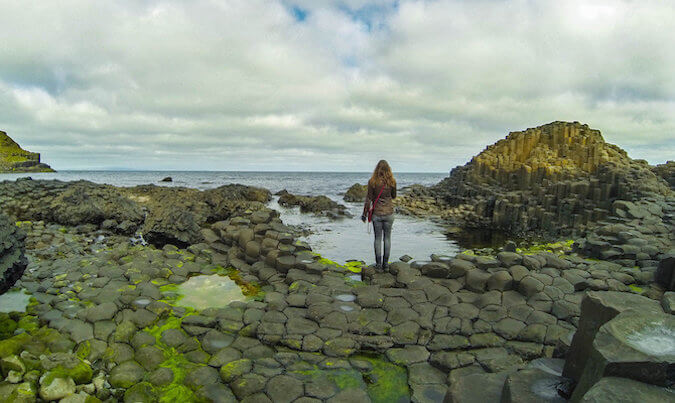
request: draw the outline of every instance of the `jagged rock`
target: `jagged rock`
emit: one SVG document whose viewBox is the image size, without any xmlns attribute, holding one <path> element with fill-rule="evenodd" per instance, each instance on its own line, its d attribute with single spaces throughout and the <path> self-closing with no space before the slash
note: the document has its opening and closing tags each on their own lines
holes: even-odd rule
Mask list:
<svg viewBox="0 0 675 403">
<path fill-rule="evenodd" d="M 8 217 L 0 212 L 0 294 L 3 293 L 13 286 L 18 279 L 22 276 L 28 262 L 24 254 L 24 245 L 25 233 L 17 227 L 14 223 L 9 221 Z"/>
<path fill-rule="evenodd" d="M 5 172 L 55 172 L 50 166 L 41 162 L 41 158 L 39 153 L 29 152 L 23 149 L 3 131 L 0 131 L 0 173 Z"/>
<path fill-rule="evenodd" d="M 658 176 L 664 179 L 669 185 L 671 189 L 675 189 L 675 161 L 670 160 L 663 164 L 657 165 L 651 168 L 654 173 Z"/>
<path fill-rule="evenodd" d="M 120 188 L 83 181 L 70 182 L 35 180 L 0 181 L 0 205 L 5 213 L 16 220 L 41 221 L 76 226 L 83 224 L 91 224 L 122 234 L 130 234 L 140 229 L 146 240 L 158 246 L 169 244 L 185 247 L 204 241 L 201 228 L 210 223 L 224 220 L 235 214 L 250 210 L 254 211 L 265 210 L 264 204 L 272 198 L 268 190 L 240 185 L 228 185 L 204 191 L 193 189 L 147 185 L 130 188 Z M 274 212 L 269 212 L 270 217 L 279 216 Z"/>
<path fill-rule="evenodd" d="M 633 379 L 642 382 L 664 387 L 670 387 L 675 385 L 675 317 L 669 314 L 648 312 L 637 310 L 629 310 L 621 313 L 603 325 L 598 332 L 592 345 L 588 359 L 581 376 L 572 396 L 572 401 L 579 401 L 595 383 L 604 377 L 614 376 Z"/>
<path fill-rule="evenodd" d="M 581 314 L 578 328 L 573 338 L 562 375 L 578 381 L 581 377 L 592 349 L 593 342 L 600 327 L 622 312 L 631 309 L 644 313 L 657 312 L 663 312 L 658 302 L 639 295 L 617 292 L 608 291 L 604 292 L 588 292 L 582 301 L 581 308 Z"/>
<path fill-rule="evenodd" d="M 364 202 L 367 195 L 367 185 L 363 185 L 356 183 L 350 187 L 344 195 L 343 199 L 348 202 Z"/>
<path fill-rule="evenodd" d="M 281 191 L 279 199 L 279 204 L 286 207 L 290 207 L 299 206 L 302 213 L 311 213 L 328 216 L 329 218 L 346 217 L 350 217 L 351 215 L 345 206 L 335 202 L 329 198 L 323 195 L 317 196 L 308 196 L 296 195 L 289 193 L 286 191 Z"/>
</svg>

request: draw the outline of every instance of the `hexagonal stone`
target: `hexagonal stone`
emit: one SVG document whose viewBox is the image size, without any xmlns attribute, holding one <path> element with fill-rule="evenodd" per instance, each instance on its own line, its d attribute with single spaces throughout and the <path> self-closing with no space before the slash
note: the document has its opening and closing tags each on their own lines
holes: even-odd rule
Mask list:
<svg viewBox="0 0 675 403">
<path fill-rule="evenodd" d="M 334 339 L 326 341 L 323 347 L 323 351 L 326 355 L 334 357 L 346 357 L 355 353 L 359 346 L 357 342 L 354 339 L 346 337 L 339 337 Z"/>
<path fill-rule="evenodd" d="M 558 394 L 558 386 L 565 383 L 566 378 L 550 374 L 538 369 L 524 369 L 508 376 L 504 385 L 502 398 L 502 402 L 507 403 L 515 402 L 532 403 L 548 402 L 553 403 L 563 403 L 567 401 Z"/>
<path fill-rule="evenodd" d="M 410 384 L 445 384 L 447 377 L 445 373 L 426 362 L 418 363 L 408 366 L 408 378 Z"/>
<path fill-rule="evenodd" d="M 222 384 L 208 384 L 198 389 L 195 393 L 197 397 L 206 401 L 217 403 L 236 403 L 237 400 L 230 388 Z"/>
<path fill-rule="evenodd" d="M 386 354 L 387 358 L 394 363 L 397 364 L 407 365 L 426 361 L 430 355 L 429 351 L 424 346 L 410 345 L 403 348 L 399 348 L 387 349 Z"/>
<path fill-rule="evenodd" d="M 578 329 L 574 336 L 567 358 L 563 375 L 578 380 L 581 375 L 591 351 L 594 338 L 599 328 L 620 313 L 628 309 L 633 309 L 643 312 L 663 312 L 658 302 L 639 295 L 617 292 L 588 292 L 582 301 L 581 308 L 581 314 Z"/>
<path fill-rule="evenodd" d="M 259 392 L 263 390 L 265 386 L 267 380 L 262 376 L 254 374 L 249 373 L 245 374 L 232 382 L 230 386 L 237 398 L 241 399 Z M 221 370 L 221 378 L 222 376 L 222 368 Z"/>
<path fill-rule="evenodd" d="M 498 334 L 503 337 L 507 339 L 515 339 L 520 332 L 525 328 L 526 324 L 524 322 L 514 319 L 510 318 L 506 318 L 499 321 L 493 326 L 493 330 Z"/>
<path fill-rule="evenodd" d="M 221 367 L 220 371 L 220 375 L 222 380 L 227 383 L 231 382 L 235 379 L 251 371 L 252 369 L 252 361 L 249 359 L 240 359 L 233 361 L 229 362 Z"/>
<path fill-rule="evenodd" d="M 147 347 L 142 347 L 136 350 L 134 357 L 136 361 L 148 371 L 151 371 L 157 368 L 165 359 L 163 351 L 156 347 L 152 346 L 145 346 Z"/>
<path fill-rule="evenodd" d="M 603 325 L 596 334 L 590 353 L 580 379 L 571 398 L 578 401 L 597 381 L 606 376 L 615 376 L 666 387 L 672 386 L 675 381 L 675 317 L 668 314 L 628 310 L 621 313 Z"/>
<path fill-rule="evenodd" d="M 267 395 L 275 402 L 289 403 L 302 396 L 304 392 L 303 383 L 298 379 L 285 375 L 278 375 L 268 381 L 266 388 Z"/>
<path fill-rule="evenodd" d="M 188 370 L 184 380 L 185 385 L 195 390 L 206 385 L 213 384 L 221 382 L 220 381 L 218 370 L 208 366 L 200 366 L 192 370 Z"/>
<path fill-rule="evenodd" d="M 605 377 L 599 381 L 581 398 L 580 402 L 585 403 L 603 403 L 607 402 L 618 403 L 631 403 L 635 402 L 648 403 L 659 403 L 672 401 L 673 397 L 673 393 L 671 389 L 656 386 L 621 377 Z"/>
<path fill-rule="evenodd" d="M 111 372 L 108 380 L 113 387 L 120 388 L 129 388 L 142 380 L 145 374 L 145 370 L 139 364 L 131 360 L 122 363 L 113 368 Z"/>
<path fill-rule="evenodd" d="M 479 373 L 459 377 L 456 381 L 452 382 L 444 401 L 448 403 L 492 402 L 500 402 L 501 400 L 503 386 L 506 379 L 507 374 L 503 373 L 483 374 Z"/>
<path fill-rule="evenodd" d="M 152 383 L 153 385 L 158 386 L 164 386 L 173 382 L 174 376 L 173 372 L 170 368 L 160 367 L 148 375 L 148 381 Z"/>
<path fill-rule="evenodd" d="M 360 389 L 351 388 L 342 390 L 333 397 L 327 400 L 327 403 L 344 403 L 365 402 L 369 402 L 370 399 L 365 389 Z"/>
</svg>

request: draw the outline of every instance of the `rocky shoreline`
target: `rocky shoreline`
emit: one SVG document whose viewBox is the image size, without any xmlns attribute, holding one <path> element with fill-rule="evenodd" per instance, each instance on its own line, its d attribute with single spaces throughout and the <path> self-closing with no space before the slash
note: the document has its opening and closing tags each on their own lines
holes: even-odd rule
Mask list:
<svg viewBox="0 0 675 403">
<path fill-rule="evenodd" d="M 674 196 L 663 180 L 646 175 L 639 164 L 627 163 L 638 180 L 658 180 L 662 191 L 627 200 L 614 196 L 597 201 L 604 211 L 581 226 L 564 241 L 521 249 L 511 242 L 498 249 L 467 250 L 454 256 L 431 255 L 428 260 L 399 259 L 384 273 L 356 260 L 341 265 L 323 258 L 279 219 L 279 213 L 264 206 L 271 196 L 267 190 L 234 184 L 206 191 L 146 185 L 126 188 L 82 182 L 20 180 L 0 183 L 0 222 L 3 273 L 7 287 L 23 272 L 14 286 L 32 293 L 26 312 L 0 313 L 0 401 L 125 402 L 213 401 L 218 402 L 475 402 L 633 401 L 666 401 L 672 394 L 675 340 L 672 323 L 675 306 Z M 239 287 L 244 297 L 218 306 L 188 306 L 189 281 L 210 275 Z M 463 221 L 484 210 L 450 206 L 434 189 L 412 187 L 399 206 L 409 211 L 427 194 L 430 204 L 414 208 L 446 219 L 464 208 Z M 286 204 L 304 206 L 306 212 L 339 216 L 339 208 L 323 199 L 285 194 Z M 545 188 L 564 199 L 566 186 L 546 178 Z M 559 241 L 566 231 L 548 234 L 549 241 Z M 494 214 L 478 219 L 478 223 L 496 222 Z M 617 394 L 629 386 L 632 393 Z"/>
</svg>

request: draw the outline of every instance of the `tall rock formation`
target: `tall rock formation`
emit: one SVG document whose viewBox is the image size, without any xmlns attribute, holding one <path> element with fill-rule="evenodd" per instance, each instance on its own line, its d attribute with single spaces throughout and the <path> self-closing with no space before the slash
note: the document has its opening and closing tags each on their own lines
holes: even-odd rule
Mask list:
<svg viewBox="0 0 675 403">
<path fill-rule="evenodd" d="M 55 172 L 50 166 L 40 162 L 40 153 L 35 153 L 24 150 L 4 132 L 0 130 L 0 172 Z"/>
<path fill-rule="evenodd" d="M 542 126 L 511 133 L 504 139 L 488 147 L 465 165 L 452 170 L 450 176 L 426 191 L 426 196 L 431 197 L 443 217 L 464 227 L 502 230 L 514 234 L 533 232 L 548 233 L 564 233 L 588 228 L 612 214 L 614 201 L 635 201 L 650 197 L 663 197 L 672 193 L 667 183 L 653 172 L 646 162 L 632 159 L 619 147 L 605 142 L 600 132 L 577 122 L 553 122 Z"/>
</svg>

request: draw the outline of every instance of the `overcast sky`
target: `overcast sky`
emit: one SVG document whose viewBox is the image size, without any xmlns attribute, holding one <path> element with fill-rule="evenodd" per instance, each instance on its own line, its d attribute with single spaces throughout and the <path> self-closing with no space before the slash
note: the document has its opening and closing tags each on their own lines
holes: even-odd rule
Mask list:
<svg viewBox="0 0 675 403">
<path fill-rule="evenodd" d="M 43 160 L 57 169 L 297 170 L 370 171 L 379 158 L 387 158 L 396 171 L 445 172 L 511 132 L 558 120 L 579 121 L 601 130 L 606 140 L 625 148 L 632 157 L 658 164 L 675 157 L 675 1 L 515 1 L 263 0 L 182 1 L 0 0 L 0 128 L 29 150 L 43 153 Z"/>
</svg>

